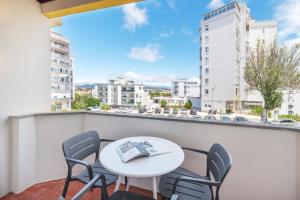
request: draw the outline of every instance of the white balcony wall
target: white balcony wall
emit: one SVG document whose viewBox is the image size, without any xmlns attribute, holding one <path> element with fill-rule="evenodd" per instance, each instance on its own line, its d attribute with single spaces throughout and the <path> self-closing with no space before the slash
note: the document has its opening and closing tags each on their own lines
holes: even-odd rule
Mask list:
<svg viewBox="0 0 300 200">
<path fill-rule="evenodd" d="M 65 113 L 59 114 L 40 114 L 32 116 L 18 118 L 14 118 L 12 122 L 35 127 L 23 127 L 19 130 L 22 135 L 22 140 L 17 140 L 13 139 L 12 144 L 18 142 L 20 148 L 26 149 L 26 145 L 30 145 L 26 139 L 31 141 L 35 139 L 35 161 L 30 162 L 36 170 L 35 177 L 35 182 L 39 182 L 66 177 L 66 164 L 64 160 L 61 146 L 63 141 L 68 138 L 83 131 L 92 130 L 98 130 L 100 137 L 116 139 L 132 136 L 142 135 L 162 137 L 173 141 L 180 145 L 208 150 L 213 143 L 218 142 L 228 149 L 232 156 L 233 160 L 233 166 L 225 181 L 221 191 L 221 196 L 223 200 L 300 200 L 300 194 L 298 189 L 300 186 L 300 138 L 299 131 L 283 129 L 271 129 L 254 127 L 226 125 L 219 123 L 206 122 L 176 121 L 163 118 L 159 119 L 155 119 L 148 117 L 139 118 L 120 114 Z M 184 166 L 197 172 L 204 174 L 205 170 L 205 159 L 198 155 L 190 153 L 186 153 Z M 151 187 L 151 180 L 138 180 L 134 179 L 133 184 L 150 189 Z M 20 183 L 18 189 L 21 191 L 30 185 L 22 184 L 31 182 L 18 179 L 13 181 L 15 183 Z M 25 131 L 21 130 L 35 130 L 35 134 Z M 22 167 L 22 162 L 19 158 L 18 163 Z M 13 158 L 18 158 L 18 154 L 14 154 Z M 34 123 L 28 118 L 34 119 Z M 24 119 L 27 123 L 23 123 Z"/>
<path fill-rule="evenodd" d="M 10 171 L 11 167 L 10 162 L 11 152 L 9 128 L 7 120 L 9 115 L 32 112 L 42 112 L 50 110 L 50 50 L 49 19 L 42 15 L 40 5 L 36 0 L 0 0 L 0 92 L 1 90 L 0 99 L 0 197 L 10 191 Z"/>
</svg>

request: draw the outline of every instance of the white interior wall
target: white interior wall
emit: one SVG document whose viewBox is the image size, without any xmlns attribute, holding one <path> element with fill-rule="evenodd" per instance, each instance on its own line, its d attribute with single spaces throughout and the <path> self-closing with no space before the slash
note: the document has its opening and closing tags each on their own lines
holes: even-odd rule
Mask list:
<svg viewBox="0 0 300 200">
<path fill-rule="evenodd" d="M 0 89 L 1 93 L 0 104 L 0 197 L 10 191 L 10 156 L 11 158 L 9 126 L 7 120 L 8 116 L 16 114 L 46 111 L 50 110 L 50 47 L 49 24 L 49 19 L 42 15 L 39 3 L 34 0 L 19 0 L 15 1 L 9 0 L 1 0 L 0 7 Z"/>
</svg>

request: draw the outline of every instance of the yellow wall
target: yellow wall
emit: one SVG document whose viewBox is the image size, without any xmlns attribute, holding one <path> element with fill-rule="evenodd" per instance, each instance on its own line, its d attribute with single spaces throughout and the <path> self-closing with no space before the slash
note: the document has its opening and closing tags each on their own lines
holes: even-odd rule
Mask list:
<svg viewBox="0 0 300 200">
<path fill-rule="evenodd" d="M 106 8 L 110 7 L 117 6 L 129 3 L 141 1 L 141 0 L 102 0 L 98 1 L 89 3 L 82 3 L 77 6 L 76 5 L 72 7 L 61 6 L 61 8 L 59 8 L 60 5 L 58 4 L 62 4 L 62 2 L 56 1 L 47 3 L 42 5 L 43 9 L 43 12 L 47 17 L 52 18 L 59 17 L 72 14 L 90 11 L 98 9 Z M 57 4 L 57 6 L 58 8 L 47 11 L 46 12 L 47 8 L 46 8 L 50 3 L 53 4 Z"/>
</svg>

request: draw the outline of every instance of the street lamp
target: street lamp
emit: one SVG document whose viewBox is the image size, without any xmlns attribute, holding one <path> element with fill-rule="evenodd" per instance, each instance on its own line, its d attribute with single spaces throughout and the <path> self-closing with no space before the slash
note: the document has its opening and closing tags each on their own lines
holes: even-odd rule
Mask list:
<svg viewBox="0 0 300 200">
<path fill-rule="evenodd" d="M 213 110 L 214 112 L 213 107 L 213 94 L 216 87 L 213 87 L 212 90 L 212 108 L 211 106 L 212 113 L 213 115 Z"/>
</svg>

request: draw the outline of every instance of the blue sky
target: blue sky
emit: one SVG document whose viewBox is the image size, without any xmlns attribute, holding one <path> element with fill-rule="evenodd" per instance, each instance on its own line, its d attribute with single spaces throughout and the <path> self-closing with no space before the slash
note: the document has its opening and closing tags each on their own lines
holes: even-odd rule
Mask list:
<svg viewBox="0 0 300 200">
<path fill-rule="evenodd" d="M 75 83 L 84 83 L 105 82 L 110 78 L 123 75 L 129 78 L 151 84 L 169 84 L 171 80 L 178 78 L 190 77 L 191 78 L 199 76 L 199 45 L 198 41 L 199 35 L 198 31 L 201 18 L 207 12 L 229 2 L 228 0 L 146 0 L 144 2 L 100 10 L 63 17 L 63 26 L 55 28 L 54 30 L 69 39 L 71 43 L 71 50 L 75 60 Z M 248 0 L 246 2 L 251 11 L 251 16 L 257 20 L 277 20 L 279 23 L 279 34 L 281 39 L 290 43 L 300 40 L 299 30 L 300 26 L 300 0 L 289 0 L 285 1 L 275 0 Z"/>
</svg>

